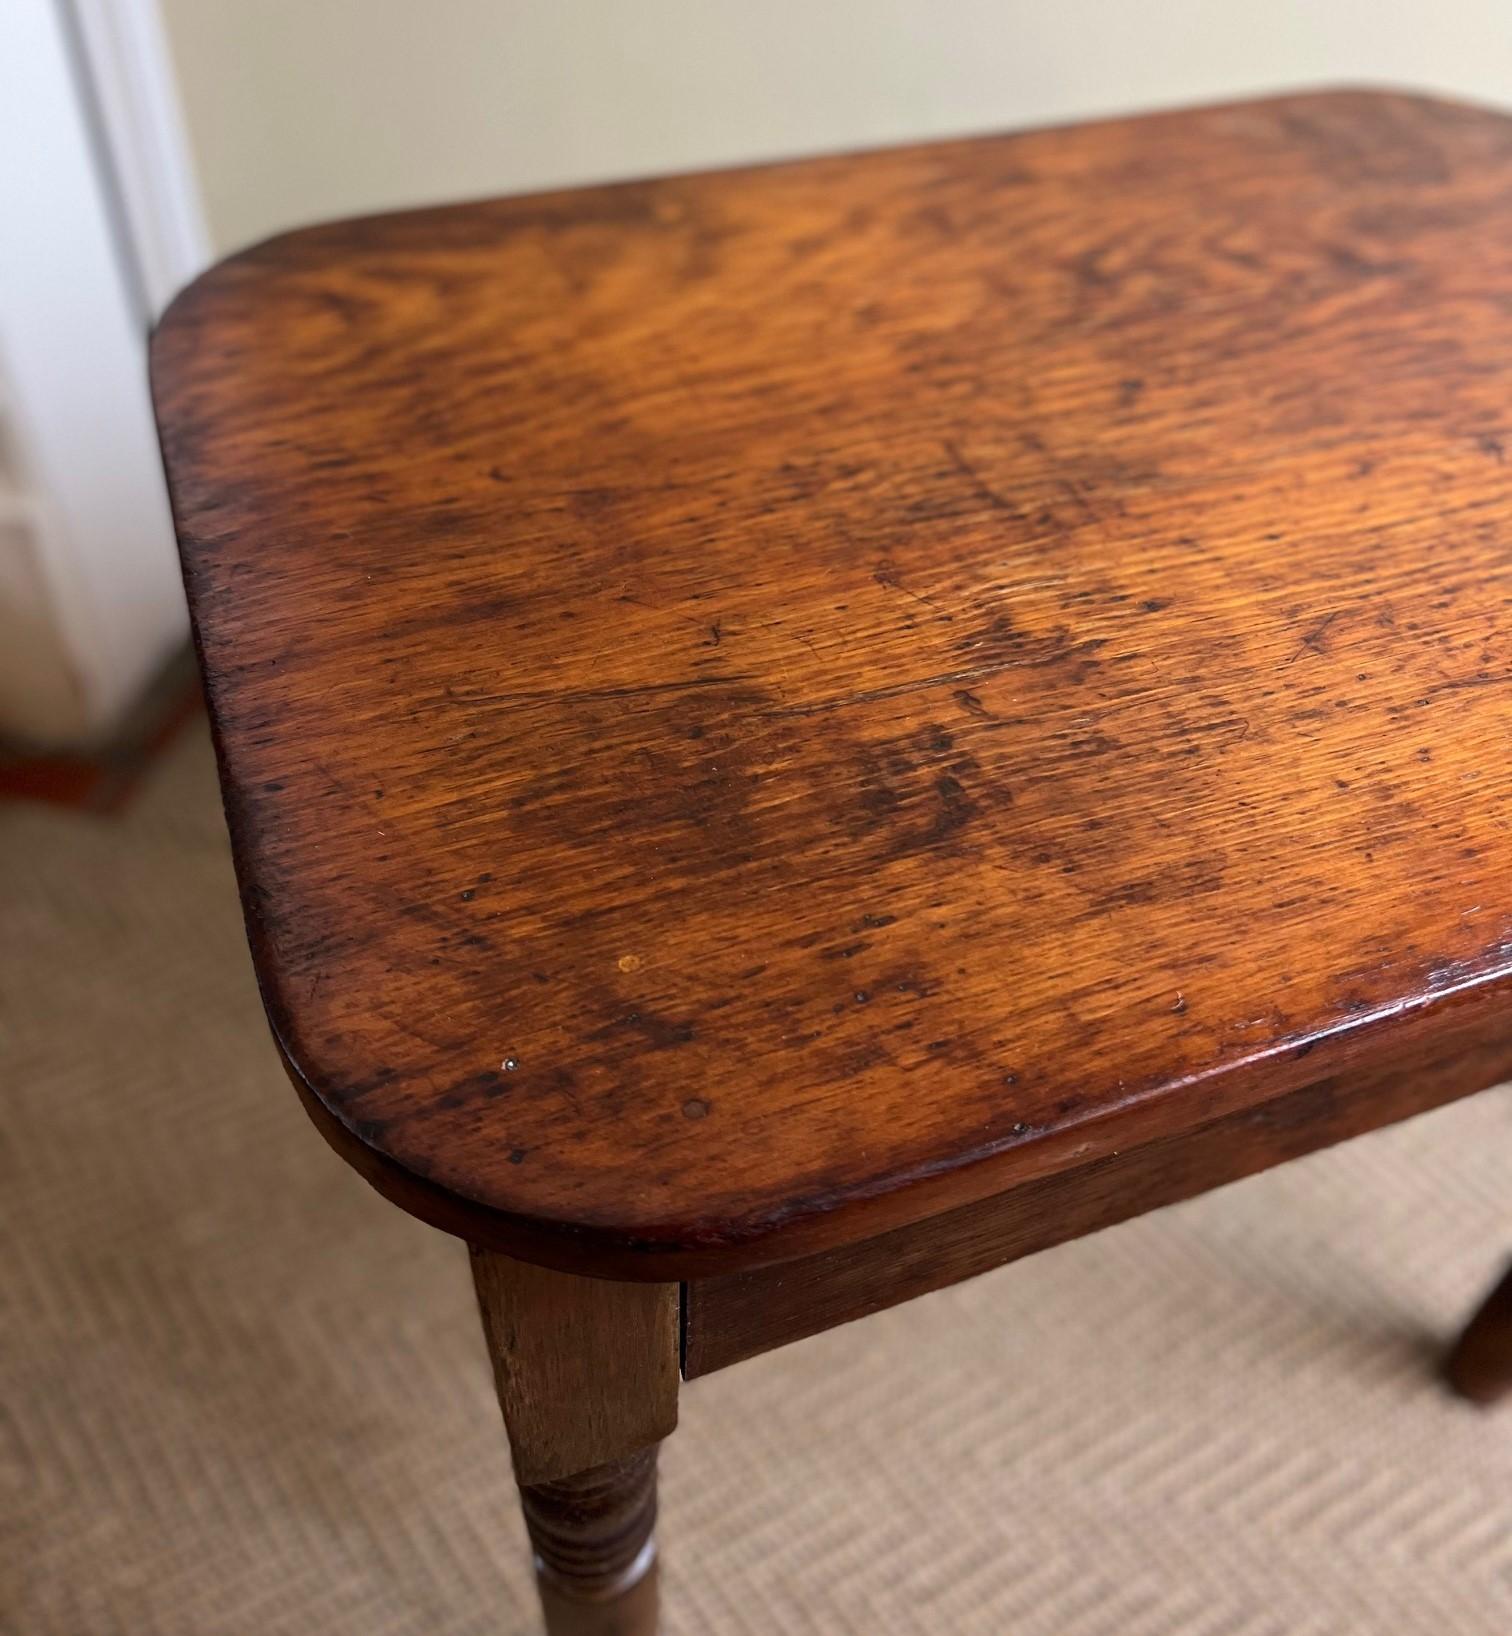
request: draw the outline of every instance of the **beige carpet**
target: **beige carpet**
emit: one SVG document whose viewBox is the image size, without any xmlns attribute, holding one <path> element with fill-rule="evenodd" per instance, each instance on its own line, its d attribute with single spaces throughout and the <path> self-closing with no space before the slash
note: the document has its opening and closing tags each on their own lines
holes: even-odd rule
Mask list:
<svg viewBox="0 0 1512 1636">
<path fill-rule="evenodd" d="M 662 1465 L 670 1636 L 787 1632 L 1012 1636 L 1507 1636 L 1512 1630 L 1512 1412 L 1480 1416 L 1440 1394 L 1431 1356 L 1512 1248 L 1512 1101 L 1497 1092 L 694 1384 Z M 461 1249 L 371 1195 L 307 1127 L 266 1042 L 241 935 L 205 736 L 196 729 L 173 751 L 124 820 L 0 809 L 0 1068 L 4 1078 L 0 1378 L 7 1441 L 0 1626 L 9 1636 L 495 1636 L 534 1629 L 533 1597 Z"/>
</svg>

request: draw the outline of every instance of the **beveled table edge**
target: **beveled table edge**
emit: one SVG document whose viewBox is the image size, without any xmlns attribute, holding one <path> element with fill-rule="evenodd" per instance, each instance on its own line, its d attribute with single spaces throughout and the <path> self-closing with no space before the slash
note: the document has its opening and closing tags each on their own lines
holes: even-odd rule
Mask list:
<svg viewBox="0 0 1512 1636">
<path fill-rule="evenodd" d="M 993 1151 L 888 1179 L 887 1184 L 745 1218 L 642 1224 L 547 1219 L 494 1207 L 421 1176 L 369 1143 L 335 1114 L 286 1051 L 273 1018 L 269 1019 L 281 1062 L 308 1115 L 328 1144 L 387 1200 L 430 1225 L 475 1244 L 560 1271 L 621 1281 L 684 1281 L 763 1268 L 854 1244 L 1158 1140 L 1179 1140 L 1230 1114 L 1256 1112 L 1331 1077 L 1386 1070 L 1405 1049 L 1442 1040 L 1457 1051 L 1512 1035 L 1512 970 L 1498 970 L 1313 1035 L 1285 1041 L 1098 1111 L 1075 1124 L 997 1147 Z M 1434 1087 L 1416 1111 L 1425 1112 L 1482 1088 L 1449 1082 Z M 1401 1113 L 1361 1125 L 1356 1135 L 1403 1117 Z"/>
</svg>

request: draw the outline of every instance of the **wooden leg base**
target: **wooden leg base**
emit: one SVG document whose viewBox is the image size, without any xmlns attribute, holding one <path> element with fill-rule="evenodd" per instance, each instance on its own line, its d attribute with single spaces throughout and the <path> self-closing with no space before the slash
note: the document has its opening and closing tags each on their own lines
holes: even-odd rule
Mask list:
<svg viewBox="0 0 1512 1636">
<path fill-rule="evenodd" d="M 536 1557 L 537 1580 L 549 1636 L 654 1636 L 658 1620 L 657 1560 L 653 1533 L 656 1511 L 656 1447 L 561 1481 L 520 1487 L 522 1507 Z"/>
<path fill-rule="evenodd" d="M 648 1570 L 634 1584 L 607 1598 L 587 1599 L 561 1588 L 538 1570 L 538 1585 L 548 1636 L 656 1636 L 659 1607 L 657 1569 L 653 1554 Z"/>
<path fill-rule="evenodd" d="M 1512 1267 L 1493 1290 L 1465 1330 L 1445 1361 L 1444 1374 L 1448 1383 L 1459 1395 L 1477 1404 L 1488 1405 L 1512 1393 Z"/>
<path fill-rule="evenodd" d="M 678 1286 L 608 1282 L 549 1271 L 474 1247 L 474 1277 L 528 1532 L 549 1636 L 654 1636 L 658 1621 L 658 1579 L 655 1540 L 657 1454 L 660 1441 L 676 1427 L 680 1306 Z"/>
</svg>

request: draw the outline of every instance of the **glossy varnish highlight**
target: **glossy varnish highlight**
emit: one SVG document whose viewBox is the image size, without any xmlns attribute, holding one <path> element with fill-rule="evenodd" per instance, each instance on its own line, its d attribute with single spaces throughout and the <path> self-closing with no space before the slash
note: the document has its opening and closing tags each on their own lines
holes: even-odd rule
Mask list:
<svg viewBox="0 0 1512 1636">
<path fill-rule="evenodd" d="M 385 1189 L 478 1241 L 581 1270 L 670 1278 L 818 1251 L 1270 1101 L 1348 1065 L 1383 1070 L 1404 1037 L 1501 1032 L 1512 960 L 1512 128 L 1498 115 L 1398 95 L 1337 94 L 400 215 L 303 231 L 235 257 L 180 297 L 154 339 L 154 382 L 255 958 L 275 1033 L 322 1125 Z"/>
</svg>

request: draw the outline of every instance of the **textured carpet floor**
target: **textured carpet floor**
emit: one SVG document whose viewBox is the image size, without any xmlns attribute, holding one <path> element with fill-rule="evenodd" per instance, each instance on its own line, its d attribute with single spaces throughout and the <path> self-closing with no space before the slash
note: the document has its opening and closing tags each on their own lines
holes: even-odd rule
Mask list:
<svg viewBox="0 0 1512 1636">
<path fill-rule="evenodd" d="M 1481 1416 L 1440 1394 L 1431 1358 L 1512 1248 L 1512 1100 L 1501 1090 L 694 1384 L 662 1464 L 669 1636 L 787 1632 L 1023 1636 L 1506 1636 L 1512 1629 L 1512 1412 Z M 404 1217 L 367 1190 L 308 1128 L 268 1046 L 244 949 L 206 739 L 195 730 L 172 750 L 123 820 L 0 808 L 0 1073 L 4 1073 L 0 1378 L 6 1437 L 0 1629 L 15 1636 L 501 1636 L 535 1629 L 523 1541 L 460 1246 Z"/>
</svg>

